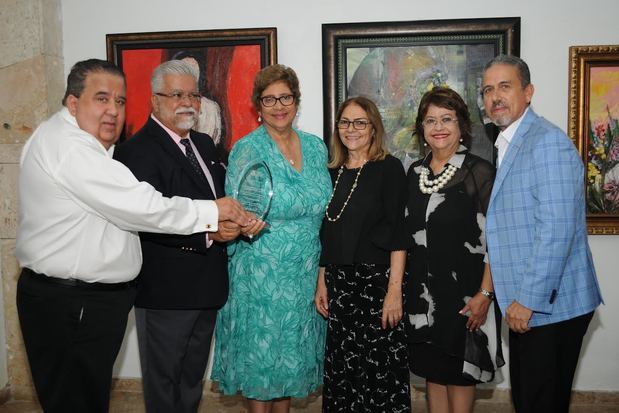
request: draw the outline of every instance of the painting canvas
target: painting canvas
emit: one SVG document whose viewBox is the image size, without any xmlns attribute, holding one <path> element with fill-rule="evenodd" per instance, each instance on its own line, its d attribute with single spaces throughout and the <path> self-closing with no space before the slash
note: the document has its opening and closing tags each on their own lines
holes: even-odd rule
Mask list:
<svg viewBox="0 0 619 413">
<path fill-rule="evenodd" d="M 237 30 L 218 30 L 195 32 L 171 32 L 107 35 L 108 47 L 108 58 L 120 66 L 127 78 L 127 111 L 123 139 L 129 138 L 143 126 L 150 113 L 150 78 L 155 67 L 166 60 L 183 59 L 197 66 L 200 72 L 199 89 L 202 96 L 200 115 L 195 129 L 210 135 L 223 153 L 227 152 L 237 140 L 258 126 L 258 116 L 251 102 L 251 95 L 254 75 L 264 66 L 275 63 L 275 29 L 241 29 Z"/>
<path fill-rule="evenodd" d="M 619 65 L 604 67 L 593 67 L 590 71 L 590 93 L 589 118 L 591 138 L 589 142 L 588 159 L 589 180 L 591 184 L 587 207 L 588 211 L 594 213 L 601 213 L 619 214 L 619 76 Z"/>
<path fill-rule="evenodd" d="M 323 25 L 323 47 L 326 58 L 323 71 L 325 75 L 325 137 L 332 134 L 335 111 L 339 104 L 349 97 L 363 95 L 373 100 L 379 108 L 385 125 L 388 150 L 403 162 L 406 167 L 424 154 L 418 138 L 413 134 L 418 104 L 424 93 L 435 86 L 448 86 L 461 94 L 469 108 L 473 124 L 473 139 L 471 151 L 489 160 L 493 160 L 493 140 L 496 135 L 496 129 L 485 116 L 480 94 L 481 76 L 485 63 L 500 53 L 518 54 L 519 18 L 514 18 L 492 19 Z"/>
<path fill-rule="evenodd" d="M 586 175 L 585 179 L 587 216 L 590 234 L 619 234 L 619 46 L 577 46 L 570 48 L 571 77 L 570 82 L 570 107 L 569 132 L 579 149 L 586 167 Z"/>
</svg>

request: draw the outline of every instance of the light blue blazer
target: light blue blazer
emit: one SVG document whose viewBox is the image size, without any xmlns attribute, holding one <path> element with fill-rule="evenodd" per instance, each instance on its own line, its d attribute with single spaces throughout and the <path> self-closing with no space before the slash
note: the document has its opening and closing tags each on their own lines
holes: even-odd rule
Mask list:
<svg viewBox="0 0 619 413">
<path fill-rule="evenodd" d="M 584 167 L 576 148 L 564 132 L 529 109 L 512 139 L 497 173 L 488 209 L 486 224 L 487 247 L 497 301 L 503 313 L 514 300 L 534 311 L 528 326 L 540 326 L 574 318 L 593 311 L 602 301 L 587 238 L 584 191 Z"/>
</svg>

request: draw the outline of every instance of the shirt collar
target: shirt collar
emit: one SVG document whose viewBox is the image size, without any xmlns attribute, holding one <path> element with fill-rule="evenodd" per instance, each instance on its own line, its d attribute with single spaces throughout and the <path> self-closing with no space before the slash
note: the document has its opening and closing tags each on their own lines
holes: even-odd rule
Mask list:
<svg viewBox="0 0 619 413">
<path fill-rule="evenodd" d="M 522 121 L 525 116 L 529 110 L 530 106 L 527 107 L 521 116 L 515 121 L 507 127 L 507 128 L 500 132 L 500 134 L 505 140 L 509 144 Z M 498 138 L 495 142 L 495 146 L 498 147 Z"/>
<path fill-rule="evenodd" d="M 185 136 L 181 136 L 177 134 L 173 131 L 167 127 L 158 119 L 151 113 L 151 119 L 152 119 L 167 132 L 172 139 L 173 139 L 176 144 L 180 144 L 181 139 L 185 138 L 189 138 L 190 133 L 188 132 Z"/>
<path fill-rule="evenodd" d="M 80 128 L 75 117 L 70 113 L 69 109 L 65 105 L 60 111 L 60 115 L 69 123 L 73 126 L 78 129 L 83 133 L 89 136 L 92 140 L 92 141 L 97 143 L 101 148 L 104 151 L 108 154 L 108 156 L 112 157 L 114 152 L 115 144 L 112 144 L 109 149 L 106 149 L 100 141 L 94 136 L 88 132 Z"/>
</svg>

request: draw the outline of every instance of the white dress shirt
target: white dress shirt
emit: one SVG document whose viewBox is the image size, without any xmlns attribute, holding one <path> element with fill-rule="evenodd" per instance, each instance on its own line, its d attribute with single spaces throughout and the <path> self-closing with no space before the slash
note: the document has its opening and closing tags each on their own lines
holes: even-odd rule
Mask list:
<svg viewBox="0 0 619 413">
<path fill-rule="evenodd" d="M 138 181 L 123 164 L 112 159 L 113 145 L 108 152 L 93 136 L 79 128 L 74 117 L 64 108 L 39 126 L 24 147 L 21 158 L 21 172 L 19 180 L 19 225 L 17 237 L 16 254 L 21 266 L 53 277 L 78 279 L 88 282 L 118 283 L 132 280 L 139 272 L 142 262 L 141 250 L 137 231 L 185 234 L 217 230 L 218 212 L 214 200 L 192 200 L 180 197 L 166 198 L 147 183 Z"/>
<path fill-rule="evenodd" d="M 530 108 L 528 106 L 523 113 L 520 118 L 519 118 L 507 127 L 507 128 L 500 132 L 495 142 L 495 146 L 497 149 L 497 168 L 500 166 L 509 146 L 510 143 L 522 120 Z"/>
</svg>

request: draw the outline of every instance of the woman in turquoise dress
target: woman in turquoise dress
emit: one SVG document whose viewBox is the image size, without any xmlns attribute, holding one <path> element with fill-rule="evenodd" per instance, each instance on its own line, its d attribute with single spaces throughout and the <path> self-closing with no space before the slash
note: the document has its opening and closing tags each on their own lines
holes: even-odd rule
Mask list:
<svg viewBox="0 0 619 413">
<path fill-rule="evenodd" d="M 331 182 L 327 167 L 327 151 L 322 139 L 291 127 L 297 112 L 300 95 L 297 77 L 293 70 L 281 65 L 273 65 L 262 70 L 256 76 L 252 98 L 263 122 L 261 126 L 237 142 L 230 153 L 225 192 L 231 193 L 248 161 L 264 160 L 271 170 L 274 192 L 270 209 L 265 219 L 267 226 L 260 231 L 260 224 L 243 229 L 244 236 L 228 245 L 230 282 L 230 291 L 227 304 L 219 311 L 216 328 L 216 344 L 212 377 L 224 394 L 240 393 L 248 399 L 250 413 L 280 413 L 290 411 L 290 397 L 305 397 L 322 384 L 322 370 L 326 324 L 314 308 L 313 295 L 317 279 L 320 250 L 319 230 L 331 189 Z"/>
</svg>

